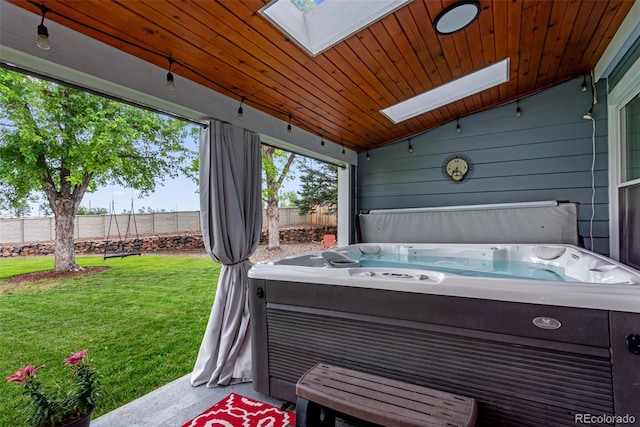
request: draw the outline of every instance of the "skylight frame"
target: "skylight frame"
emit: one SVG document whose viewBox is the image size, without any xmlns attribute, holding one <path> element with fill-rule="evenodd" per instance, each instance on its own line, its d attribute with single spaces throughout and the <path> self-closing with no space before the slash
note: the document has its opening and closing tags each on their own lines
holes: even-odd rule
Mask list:
<svg viewBox="0 0 640 427">
<path fill-rule="evenodd" d="M 381 110 L 379 111 L 392 122 L 396 124 L 483 91 L 509 81 L 510 75 L 510 57 L 484 68 L 471 73 L 433 89 Z"/>
<path fill-rule="evenodd" d="M 302 12 L 289 0 L 273 0 L 259 10 L 260 14 L 299 46 L 312 57 L 316 56 L 383 18 L 414 0 L 386 0 L 364 1 L 342 0 L 325 0 L 307 12 Z"/>
<path fill-rule="evenodd" d="M 295 5 L 297 9 L 304 13 L 308 12 L 309 11 L 318 6 L 318 4 L 322 3 L 324 0 L 288 0 L 291 2 Z M 301 7 L 304 3 L 306 3 L 306 7 L 305 8 Z"/>
</svg>

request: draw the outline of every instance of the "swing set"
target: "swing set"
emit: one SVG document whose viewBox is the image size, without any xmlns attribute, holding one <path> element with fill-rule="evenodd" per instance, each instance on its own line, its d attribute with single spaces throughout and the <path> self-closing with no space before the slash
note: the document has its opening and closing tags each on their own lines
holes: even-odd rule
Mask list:
<svg viewBox="0 0 640 427">
<path fill-rule="evenodd" d="M 141 243 L 139 238 L 135 216 L 134 207 L 132 197 L 131 206 L 127 219 L 127 225 L 124 238 L 122 238 L 114 206 L 114 202 L 112 198 L 109 224 L 103 259 L 104 260 L 111 258 L 123 258 L 131 256 L 141 256 Z M 112 223 L 114 223 L 118 234 L 118 243 L 116 247 L 116 251 L 112 253 L 108 253 L 110 240 L 109 239 L 111 232 Z M 131 227 L 132 218 L 136 237 L 134 241 L 133 247 L 127 250 L 126 243 Z"/>
</svg>

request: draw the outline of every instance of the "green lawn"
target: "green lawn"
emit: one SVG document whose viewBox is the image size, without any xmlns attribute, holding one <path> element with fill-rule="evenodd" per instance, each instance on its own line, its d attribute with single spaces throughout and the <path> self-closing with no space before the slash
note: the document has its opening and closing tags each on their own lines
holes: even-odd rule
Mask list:
<svg viewBox="0 0 640 427">
<path fill-rule="evenodd" d="M 14 275 L 52 269 L 53 257 L 0 259 L 0 374 L 6 378 L 24 365 L 48 365 L 37 374 L 48 383 L 53 383 L 59 378 L 67 378 L 68 372 L 62 361 L 72 353 L 89 347 L 89 355 L 102 376 L 102 389 L 94 417 L 99 416 L 190 372 L 193 367 L 211 308 L 220 267 L 207 257 L 153 255 L 103 261 L 101 257 L 77 257 L 78 263 L 83 266 L 110 266 L 108 270 L 97 274 L 80 276 L 57 281 L 50 280 L 9 285 L 5 279 Z M 0 426 L 28 426 L 28 415 L 23 410 L 26 400 L 19 385 L 0 379 Z"/>
</svg>

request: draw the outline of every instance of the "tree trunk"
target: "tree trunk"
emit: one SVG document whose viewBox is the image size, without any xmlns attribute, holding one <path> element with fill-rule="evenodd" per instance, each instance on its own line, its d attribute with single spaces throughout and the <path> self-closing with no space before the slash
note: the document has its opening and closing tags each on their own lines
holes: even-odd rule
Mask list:
<svg viewBox="0 0 640 427">
<path fill-rule="evenodd" d="M 279 199 L 278 194 L 280 189 L 290 170 L 291 165 L 296 156 L 294 153 L 289 153 L 286 157 L 282 170 L 278 171 L 274 157 L 277 151 L 275 147 L 262 145 L 262 162 L 265 175 L 266 191 L 263 191 L 263 201 L 266 201 L 267 205 L 266 213 L 267 221 L 268 250 L 275 250 L 280 249 L 279 232 Z"/>
<path fill-rule="evenodd" d="M 277 191 L 274 191 L 275 196 L 272 195 L 268 197 L 267 202 L 267 211 L 266 213 L 268 225 L 268 250 L 273 250 L 280 249 L 279 234 L 279 206 L 277 194 Z"/>
<path fill-rule="evenodd" d="M 83 269 L 75 263 L 74 231 L 75 217 L 78 207 L 93 177 L 93 173 L 85 173 L 81 184 L 73 186 L 68 178 L 70 174 L 69 170 L 63 167 L 57 169 L 60 175 L 60 188 L 57 189 L 43 157 L 41 163 L 45 171 L 41 177 L 43 184 L 42 190 L 46 195 L 55 217 L 55 226 L 56 232 L 54 250 L 54 258 L 55 272 L 79 271 Z"/>
<path fill-rule="evenodd" d="M 82 268 L 76 264 L 75 258 L 74 235 L 75 212 L 76 212 L 74 201 L 67 199 L 56 199 L 57 210 L 55 208 L 55 226 L 56 232 L 54 257 L 55 255 L 55 272 L 80 271 Z"/>
</svg>

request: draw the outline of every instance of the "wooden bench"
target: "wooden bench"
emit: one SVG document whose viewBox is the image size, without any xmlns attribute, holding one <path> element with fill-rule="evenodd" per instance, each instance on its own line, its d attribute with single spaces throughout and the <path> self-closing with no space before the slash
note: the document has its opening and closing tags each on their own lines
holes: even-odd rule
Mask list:
<svg viewBox="0 0 640 427">
<path fill-rule="evenodd" d="M 474 399 L 349 369 L 319 363 L 304 374 L 297 383 L 297 388 L 296 427 L 334 426 L 336 413 L 388 427 L 430 426 L 442 426 L 451 427 L 474 426 L 476 421 L 477 404 Z"/>
</svg>

